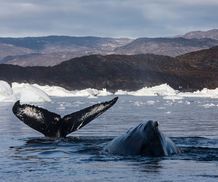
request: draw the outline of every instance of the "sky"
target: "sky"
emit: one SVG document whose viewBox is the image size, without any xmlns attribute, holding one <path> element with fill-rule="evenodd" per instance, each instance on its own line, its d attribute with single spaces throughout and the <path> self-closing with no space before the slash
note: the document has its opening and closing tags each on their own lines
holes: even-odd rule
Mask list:
<svg viewBox="0 0 218 182">
<path fill-rule="evenodd" d="M 35 36 L 58 35 L 81 36 L 121 37 L 137 38 L 138 37 L 169 37 L 183 34 L 190 31 L 201 30 L 206 30 L 218 28 L 218 0 L 0 0 L 0 37 L 14 37 Z"/>
</svg>

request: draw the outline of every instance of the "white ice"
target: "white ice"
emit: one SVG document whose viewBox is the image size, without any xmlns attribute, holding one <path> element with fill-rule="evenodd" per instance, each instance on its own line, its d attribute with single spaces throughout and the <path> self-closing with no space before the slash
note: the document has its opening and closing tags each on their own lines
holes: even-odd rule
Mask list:
<svg viewBox="0 0 218 182">
<path fill-rule="evenodd" d="M 186 97 L 201 97 L 214 98 L 218 98 L 218 88 L 214 89 L 209 89 L 205 88 L 200 91 L 199 90 L 194 92 L 183 92 L 179 93 L 179 96 Z"/>
<path fill-rule="evenodd" d="M 193 92 L 180 92 L 177 90 L 175 90 L 172 88 L 167 84 L 162 84 L 162 85 L 151 87 L 145 87 L 139 90 L 135 91 L 127 92 L 128 91 L 119 90 L 114 94 L 117 95 L 123 95 L 142 96 L 163 96 L 164 99 L 171 100 L 180 100 L 184 98 L 185 97 L 201 97 L 214 98 L 218 98 L 218 88 L 214 89 L 210 89 L 204 88 L 204 89 Z"/>
<path fill-rule="evenodd" d="M 49 96 L 66 97 L 80 97 L 95 98 L 99 96 L 118 95 L 144 96 L 160 96 L 165 99 L 174 101 L 175 100 L 180 100 L 186 97 L 201 97 L 218 98 L 218 88 L 212 90 L 206 88 L 200 91 L 192 92 L 180 92 L 177 90 L 175 90 L 168 85 L 164 84 L 158 86 L 150 87 L 145 87 L 136 91 L 132 91 L 128 92 L 128 91 L 119 90 L 113 94 L 105 89 L 100 90 L 89 88 L 82 90 L 67 90 L 61 87 L 56 86 L 52 86 L 44 85 L 46 86 L 41 86 L 37 84 L 17 83 L 12 83 L 12 88 L 8 83 L 4 81 L 0 81 L 0 102 L 13 102 L 19 99 L 22 102 L 42 102 L 51 100 Z M 154 104 L 152 101 L 146 104 Z"/>
<path fill-rule="evenodd" d="M 203 97 L 218 98 L 218 88 L 213 90 L 207 89 L 206 88 L 200 91 L 192 92 L 179 92 L 179 91 L 172 88 L 167 84 L 163 84 L 158 86 L 150 87 L 145 87 L 136 91 L 132 91 L 128 92 L 128 91 L 119 90 L 113 94 L 115 95 L 121 95 L 142 96 L 161 96 L 165 99 L 172 100 L 179 100 L 184 98 L 185 97 Z M 72 90 L 70 91 L 58 86 L 51 86 L 45 85 L 47 86 L 41 86 L 37 84 L 32 85 L 42 90 L 50 96 L 65 97 L 82 97 L 95 98 L 99 96 L 105 96 L 114 95 L 110 92 L 105 89 L 99 90 L 91 88 L 89 88 L 82 90 Z"/>
<path fill-rule="evenodd" d="M 65 89 L 61 87 L 55 86 L 51 86 L 45 85 L 47 86 L 41 86 L 37 84 L 34 84 L 34 86 L 42 90 L 50 96 L 67 97 L 83 97 L 96 98 L 98 96 L 106 96 L 111 95 L 113 94 L 105 89 L 100 90 L 89 88 L 82 90 L 76 90 L 70 91 Z"/>
<path fill-rule="evenodd" d="M 162 84 L 162 85 L 151 87 L 145 87 L 136 91 L 126 92 L 128 91 L 119 90 L 114 94 L 117 95 L 124 95 L 141 96 L 159 96 L 172 95 L 172 96 L 177 94 L 178 92 L 179 91 L 175 90 L 168 85 L 166 84 Z"/>
<path fill-rule="evenodd" d="M 16 99 L 13 93 L 13 91 L 11 87 L 8 83 L 4 81 L 0 81 L 0 102 L 12 102 L 16 101 Z"/>
<path fill-rule="evenodd" d="M 51 101 L 50 97 L 44 92 L 41 90 L 37 88 L 32 85 L 28 84 L 24 84 L 12 83 L 12 88 L 7 82 L 3 81 L 0 81 L 0 102 L 14 102 L 20 99 L 21 103 L 36 102 L 40 102 Z"/>
<path fill-rule="evenodd" d="M 12 83 L 12 89 L 15 96 L 18 99 L 22 102 L 47 102 L 51 101 L 50 97 L 43 91 L 42 90 L 38 88 L 33 85 L 29 84 L 23 84 L 25 83 L 20 84 L 16 83 Z"/>
<path fill-rule="evenodd" d="M 218 105 L 211 103 L 206 104 L 202 105 L 204 108 L 205 108 L 218 107 Z"/>
</svg>

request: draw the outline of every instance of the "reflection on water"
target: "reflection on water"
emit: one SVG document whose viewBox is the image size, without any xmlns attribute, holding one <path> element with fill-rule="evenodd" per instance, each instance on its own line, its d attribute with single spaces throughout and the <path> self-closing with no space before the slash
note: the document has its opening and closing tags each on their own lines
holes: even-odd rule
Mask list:
<svg viewBox="0 0 218 182">
<path fill-rule="evenodd" d="M 114 107 L 104 114 L 79 131 L 72 134 L 66 138 L 57 140 L 44 137 L 39 133 L 26 126 L 15 118 L 10 112 L 11 104 L 0 104 L 0 109 L 1 113 L 0 120 L 1 125 L 0 130 L 1 143 L 0 144 L 0 173 L 2 181 L 109 181 L 214 181 L 218 181 L 218 124 L 217 120 L 218 116 L 217 111 L 218 107 L 205 108 L 204 105 L 212 103 L 217 106 L 218 100 L 206 99 L 192 99 L 173 102 L 156 97 L 120 97 L 119 101 Z M 102 152 L 104 145 L 116 136 L 121 134 L 131 127 L 137 126 L 140 122 L 151 119 L 160 121 L 160 128 L 166 135 L 171 136 L 172 140 L 181 148 L 182 153 L 167 157 L 156 157 L 156 158 L 141 156 L 121 156 L 109 155 Z M 50 110 L 64 115 L 85 107 L 99 101 L 110 99 L 103 97 L 98 99 L 74 98 L 67 99 L 61 98 L 54 98 L 54 102 L 41 104 Z"/>
</svg>

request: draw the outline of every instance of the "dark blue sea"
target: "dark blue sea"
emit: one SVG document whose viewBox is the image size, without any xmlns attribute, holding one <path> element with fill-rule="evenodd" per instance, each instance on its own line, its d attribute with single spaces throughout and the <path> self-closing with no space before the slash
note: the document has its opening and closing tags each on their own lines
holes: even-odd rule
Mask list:
<svg viewBox="0 0 218 182">
<path fill-rule="evenodd" d="M 67 138 L 55 140 L 47 138 L 25 125 L 14 116 L 11 111 L 13 103 L 0 103 L 0 181 L 5 182 L 45 182 L 88 181 L 92 182 L 115 181 L 131 182 L 144 181 L 152 182 L 161 181 L 165 182 L 176 181 L 193 181 L 198 182 L 203 181 L 214 182 L 218 182 L 218 99 L 202 98 L 187 98 L 180 100 L 166 100 L 161 97 L 144 97 L 120 96 L 118 101 L 112 108 L 80 130 L 71 134 Z M 129 128 L 137 126 L 138 124 L 148 120 L 158 120 L 160 124 L 160 130 L 172 139 L 181 149 L 183 153 L 167 157 L 120 156 L 108 155 L 102 153 L 102 148 L 111 140 L 115 137 L 127 131 Z M 62 115 L 62 116 L 99 102 L 111 99 L 111 96 L 92 99 L 88 99 L 83 97 L 73 97 L 65 98 L 53 97 L 52 102 L 35 104 Z"/>
</svg>

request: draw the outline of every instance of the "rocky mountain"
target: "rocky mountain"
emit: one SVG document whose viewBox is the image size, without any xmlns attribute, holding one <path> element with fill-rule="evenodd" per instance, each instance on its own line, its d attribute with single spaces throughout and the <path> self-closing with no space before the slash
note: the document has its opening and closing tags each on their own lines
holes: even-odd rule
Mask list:
<svg viewBox="0 0 218 182">
<path fill-rule="evenodd" d="M 22 47 L 18 47 L 10 44 L 0 43 L 0 63 L 3 62 L 4 62 L 3 59 L 8 56 L 17 56 L 27 54 L 29 54 L 33 52 L 31 49 L 26 48 Z"/>
<path fill-rule="evenodd" d="M 41 52 L 54 52 L 54 50 L 65 51 L 73 50 L 77 50 L 83 48 L 96 49 L 109 50 L 113 50 L 114 47 L 120 46 L 131 40 L 123 38 L 118 39 L 112 38 L 92 37 L 81 37 L 61 36 L 48 36 L 46 37 L 34 37 L 14 38 L 0 38 L 0 43 L 3 44 L 13 45 L 13 46 L 25 48 L 30 49 L 34 51 Z"/>
<path fill-rule="evenodd" d="M 112 38 L 90 37 L 81 37 L 59 36 L 48 36 L 46 37 L 35 37 L 13 38 L 0 38 L 0 63 L 5 63 L 18 65 L 25 66 L 52 66 L 71 58 L 78 57 L 86 55 L 95 54 L 108 54 L 112 52 L 117 47 L 119 47 L 128 43 L 132 40 L 131 39 L 123 38 Z"/>
<path fill-rule="evenodd" d="M 134 40 L 126 38 L 113 38 L 91 37 L 81 37 L 59 36 L 35 37 L 13 38 L 0 38 L 0 63 L 10 64 L 24 66 L 53 66 L 70 59 L 78 57 L 96 54 L 106 55 L 113 54 L 131 55 L 140 54 L 153 54 L 170 56 L 175 57 L 187 53 L 204 49 L 207 49 L 218 45 L 218 30 L 214 29 L 206 32 L 196 32 L 188 33 L 182 37 L 162 38 L 139 38 Z"/>
<path fill-rule="evenodd" d="M 128 55 L 135 54 L 143 54 L 150 53 L 160 55 L 166 55 L 175 57 L 176 56 L 181 55 L 186 53 L 209 48 L 218 45 L 218 40 L 208 39 L 187 39 L 180 37 L 176 37 L 178 38 L 139 38 L 133 41 L 128 44 L 121 47 L 115 48 L 115 52 L 119 54 L 130 54 Z"/>
<path fill-rule="evenodd" d="M 209 49 L 203 50 L 198 51 L 179 56 L 177 58 L 178 61 L 185 65 L 188 65 L 187 69 L 183 72 L 177 72 L 178 77 L 188 78 L 189 80 L 190 88 L 193 87 L 197 88 L 197 87 L 201 88 L 205 87 L 206 88 L 213 88 L 213 89 L 218 87 L 218 46 Z"/>
<path fill-rule="evenodd" d="M 0 80 L 4 80 L 10 82 L 23 82 L 53 85 L 61 86 L 71 90 L 77 89 L 94 88 L 99 89 L 106 88 L 111 91 L 115 91 L 119 89 L 128 90 L 136 90 L 146 86 L 152 86 L 167 83 L 173 88 L 182 90 L 191 91 L 204 88 L 214 88 L 218 87 L 218 46 L 210 49 L 188 54 L 174 58 L 166 56 L 161 56 L 149 54 L 145 55 L 93 55 L 75 58 L 52 67 L 23 67 L 12 65 L 0 64 Z"/>
<path fill-rule="evenodd" d="M 181 37 L 189 39 L 197 39 L 208 38 L 218 40 L 218 29 L 211 29 L 213 30 L 203 31 L 195 31 L 189 32 L 184 35 L 180 36 Z"/>
<path fill-rule="evenodd" d="M 53 66 L 70 59 L 77 57 L 85 56 L 86 55 L 90 55 L 94 54 L 94 52 L 84 51 L 78 51 L 80 50 L 73 52 L 60 52 L 42 53 L 34 53 L 26 54 L 22 55 L 8 56 L 2 59 L 2 63 L 5 63 L 15 65 L 24 66 L 22 67 L 31 66 Z M 102 53 L 100 54 L 106 54 L 104 53 L 100 52 Z M 99 52 L 101 51 L 97 51 L 95 52 Z"/>
<path fill-rule="evenodd" d="M 189 64 L 193 69 L 193 70 L 197 68 L 199 70 L 205 70 L 205 74 L 207 75 L 211 72 L 217 71 L 218 74 L 218 46 L 208 49 L 194 52 L 193 52 L 182 55 L 177 57 L 177 59 L 184 63 Z"/>
</svg>

